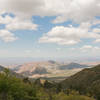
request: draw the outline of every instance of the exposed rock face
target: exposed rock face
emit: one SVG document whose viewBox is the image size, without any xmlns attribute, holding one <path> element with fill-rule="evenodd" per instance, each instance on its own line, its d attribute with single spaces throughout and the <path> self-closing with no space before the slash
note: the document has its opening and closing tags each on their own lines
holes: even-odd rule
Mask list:
<svg viewBox="0 0 100 100">
<path fill-rule="evenodd" d="M 17 65 L 17 66 L 13 68 L 13 72 L 14 71 L 18 73 L 23 74 L 25 76 L 33 78 L 36 77 L 51 77 L 55 76 L 53 77 L 57 76 L 59 77 L 64 76 L 65 78 L 65 76 L 69 77 L 65 74 L 68 73 L 71 75 L 73 75 L 73 73 L 75 73 L 79 71 L 83 68 L 89 67 L 88 66 L 75 63 L 65 64 L 50 60 L 49 61 L 39 62 L 26 63 L 22 65 Z"/>
<path fill-rule="evenodd" d="M 41 74 L 39 75 L 43 74 L 47 74 L 48 73 L 46 69 L 42 67 L 37 67 L 34 71 L 30 72 L 33 74 Z"/>
</svg>

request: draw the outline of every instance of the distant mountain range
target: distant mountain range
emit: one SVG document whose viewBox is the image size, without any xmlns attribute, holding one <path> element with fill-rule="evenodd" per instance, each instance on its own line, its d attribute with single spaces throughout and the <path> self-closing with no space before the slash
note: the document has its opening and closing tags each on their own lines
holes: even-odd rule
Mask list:
<svg viewBox="0 0 100 100">
<path fill-rule="evenodd" d="M 85 68 L 90 67 L 88 65 L 84 65 L 76 63 L 69 63 L 71 64 L 59 66 L 59 69 L 63 70 L 68 69 L 70 69 L 81 68 Z"/>
<path fill-rule="evenodd" d="M 67 77 L 74 74 L 79 71 L 83 69 L 84 68 L 90 67 L 89 66 L 76 63 L 73 63 L 65 64 L 50 60 L 48 61 L 38 62 L 26 63 L 21 65 L 11 66 L 10 67 L 11 69 L 17 73 L 19 73 L 23 75 L 31 78 L 46 77 L 63 77 L 67 76 Z"/>
</svg>

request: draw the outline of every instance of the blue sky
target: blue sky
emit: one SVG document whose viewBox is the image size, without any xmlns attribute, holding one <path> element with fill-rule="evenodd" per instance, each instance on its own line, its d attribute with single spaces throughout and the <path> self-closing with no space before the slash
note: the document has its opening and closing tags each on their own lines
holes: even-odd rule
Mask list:
<svg viewBox="0 0 100 100">
<path fill-rule="evenodd" d="M 45 58 L 49 58 L 53 59 L 58 58 L 63 58 L 67 60 L 71 60 L 76 59 L 78 60 L 83 59 L 92 59 L 90 58 L 96 59 L 100 57 L 100 6 L 100 2 L 97 0 L 72 0 L 74 1 L 66 0 L 36 0 L 24 0 L 20 1 L 16 0 L 6 0 L 2 1 L 2 0 L 0 2 L 0 58 L 16 57 L 20 58 L 21 57 Z"/>
</svg>

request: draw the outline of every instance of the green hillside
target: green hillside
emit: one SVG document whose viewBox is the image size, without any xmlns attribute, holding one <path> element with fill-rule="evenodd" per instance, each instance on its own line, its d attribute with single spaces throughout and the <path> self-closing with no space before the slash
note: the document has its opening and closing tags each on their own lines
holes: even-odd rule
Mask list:
<svg viewBox="0 0 100 100">
<path fill-rule="evenodd" d="M 9 69 L 10 75 L 13 76 L 20 78 L 24 78 L 24 76 L 15 72 L 14 71 Z M 0 73 L 2 73 L 5 69 L 6 71 L 6 68 L 0 65 Z"/>
<path fill-rule="evenodd" d="M 0 100 L 94 100 L 93 98 L 88 96 L 82 95 L 81 96 L 78 92 L 74 91 L 69 92 L 71 93 L 66 93 L 62 91 L 58 91 L 57 93 L 57 90 L 59 90 L 59 86 L 55 83 L 55 86 L 53 85 L 54 83 L 51 83 L 47 81 L 45 81 L 44 86 L 38 84 L 30 81 L 28 78 L 19 78 L 14 75 L 11 75 L 10 71 L 7 69 L 3 69 L 5 70 L 0 73 Z"/>
<path fill-rule="evenodd" d="M 65 80 L 60 83 L 63 89 L 73 89 L 77 91 L 79 91 L 80 94 L 88 94 L 95 97 L 96 99 L 100 100 L 100 65 L 98 65 L 92 68 L 88 68 L 81 71 Z"/>
</svg>

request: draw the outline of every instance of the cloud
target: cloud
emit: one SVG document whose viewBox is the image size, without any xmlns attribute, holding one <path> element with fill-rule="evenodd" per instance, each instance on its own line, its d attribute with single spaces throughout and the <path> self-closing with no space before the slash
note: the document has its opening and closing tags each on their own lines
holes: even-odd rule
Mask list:
<svg viewBox="0 0 100 100">
<path fill-rule="evenodd" d="M 56 19 L 55 19 L 51 22 L 56 23 L 62 23 L 66 21 L 71 20 L 77 23 L 80 23 L 81 25 L 79 28 L 71 27 L 57 26 L 51 29 L 52 30 L 47 33 L 48 34 L 41 37 L 40 42 L 57 43 L 57 44 L 66 45 L 76 44 L 83 40 L 80 39 L 87 38 L 92 38 L 97 39 L 98 36 L 99 38 L 99 34 L 96 34 L 96 32 L 88 32 L 90 31 L 86 28 L 84 27 L 88 27 L 89 29 L 90 25 L 88 23 L 87 26 L 84 26 L 87 24 L 82 25 L 84 21 L 85 22 L 90 22 L 94 20 L 96 16 L 100 16 L 100 0 L 58 0 L 60 1 L 56 0 L 0 0 L 0 14 L 2 14 L 6 12 L 9 13 L 13 13 L 15 16 L 15 18 L 12 18 L 9 16 L 4 17 L 0 16 L 0 23 L 6 24 L 6 30 L 10 31 L 13 30 L 35 30 L 37 29 L 37 25 L 31 22 L 31 17 L 34 16 L 56 16 Z M 84 29 L 84 30 L 82 29 L 83 27 Z M 51 35 L 52 33 L 52 37 Z"/>
<path fill-rule="evenodd" d="M 91 31 L 89 31 L 90 24 L 88 23 L 83 23 L 78 27 L 71 27 L 57 26 L 52 28 L 49 32 L 44 34 L 39 40 L 40 43 L 56 43 L 60 45 L 73 45 L 78 43 L 82 41 L 82 39 L 87 39 L 85 38 L 90 39 L 99 39 L 100 37 L 100 35 Z"/>
<path fill-rule="evenodd" d="M 57 51 L 61 51 L 61 48 L 56 48 Z"/>
<path fill-rule="evenodd" d="M 13 36 L 15 35 L 7 30 L 0 30 L 0 37 L 3 41 L 7 42 L 11 42 L 17 40 L 17 37 L 15 36 Z"/>
<path fill-rule="evenodd" d="M 19 18 L 29 18 L 33 16 L 31 15 L 36 16 L 57 16 L 57 18 L 52 22 L 55 23 L 61 23 L 66 21 L 70 19 L 76 22 L 81 22 L 88 21 L 94 19 L 95 16 L 99 16 L 100 14 L 100 1 L 98 0 L 58 0 L 60 1 L 56 0 L 1 0 L 0 3 L 1 13 L 2 11 L 11 12 L 15 14 L 16 15 L 21 17 Z"/>
<path fill-rule="evenodd" d="M 83 52 L 95 52 L 95 54 L 98 50 L 100 53 L 100 47 L 89 45 L 85 45 L 79 49 Z"/>
<path fill-rule="evenodd" d="M 94 48 L 90 45 L 84 45 L 84 46 L 79 49 L 85 50 L 83 49 L 90 49 Z"/>
<path fill-rule="evenodd" d="M 7 15 L 8 16 L 2 17 L 4 16 L 0 16 L 0 24 L 8 24 L 12 22 L 13 20 L 13 18 Z"/>
<path fill-rule="evenodd" d="M 97 43 L 100 43 L 100 39 L 97 39 L 93 42 Z"/>
<path fill-rule="evenodd" d="M 38 26 L 30 21 L 31 20 L 28 20 L 24 21 L 26 20 L 21 20 L 17 17 L 12 17 L 8 15 L 7 14 L 4 18 L 1 14 L 0 19 L 0 24 L 5 24 L 5 28 L 1 30 L 0 31 L 0 37 L 3 41 L 8 42 L 12 42 L 18 39 L 16 37 L 13 32 L 12 34 L 10 31 L 23 30 L 36 30 Z"/>
<path fill-rule="evenodd" d="M 38 25 L 35 24 L 30 21 L 26 21 L 20 20 L 16 18 L 14 18 L 11 23 L 10 23 L 6 25 L 6 29 L 11 30 L 36 30 Z"/>
<path fill-rule="evenodd" d="M 3 41 L 8 42 L 12 42 L 18 39 L 17 38 L 11 31 L 24 30 L 36 30 L 38 26 L 39 25 L 34 24 L 31 20 L 32 15 L 28 13 L 30 13 L 29 11 L 34 10 L 32 9 L 31 8 L 33 4 L 34 8 L 35 6 L 39 7 L 37 6 L 39 2 L 37 1 L 39 0 L 35 1 L 33 0 L 28 1 L 30 0 L 20 0 L 22 1 L 16 0 L 1 0 L 0 3 L 0 24 L 5 24 L 5 29 L 1 29 L 0 32 L 0 37 Z M 11 13 L 15 15 L 16 16 L 12 17 L 8 14 Z M 31 1 L 34 1 L 34 6 L 33 3 L 33 2 Z M 1 16 L 4 15 L 6 16 Z"/>
<path fill-rule="evenodd" d="M 10 12 L 15 14 L 23 18 L 26 17 L 30 17 L 33 15 L 35 14 L 33 13 L 38 14 L 39 11 L 37 10 L 41 10 L 41 6 L 42 8 L 44 4 L 44 0 L 1 0 L 0 2 L 0 6 L 2 10 L 3 11 Z"/>
<path fill-rule="evenodd" d="M 99 33 L 100 33 L 100 28 L 96 28 L 92 30 L 94 31 L 92 32 Z"/>
<path fill-rule="evenodd" d="M 24 21 L 26 20 L 22 20 L 17 17 L 12 17 L 8 15 L 4 16 L 6 17 L 0 16 L 0 24 L 5 24 L 6 25 L 6 29 L 9 30 L 36 30 L 37 29 L 37 25 L 33 23 L 29 20 Z"/>
<path fill-rule="evenodd" d="M 100 34 L 100 28 L 95 28 L 92 30 L 95 34 L 96 33 Z M 93 42 L 96 43 L 100 43 L 100 38 L 98 38 Z"/>
<path fill-rule="evenodd" d="M 100 20 L 99 19 L 95 19 L 94 21 L 93 19 L 93 25 L 100 25 Z"/>
<path fill-rule="evenodd" d="M 77 23 L 86 22 L 87 21 L 91 21 L 96 17 L 94 16 L 99 16 L 100 14 L 99 9 L 100 11 L 100 1 L 98 0 L 63 0 L 62 2 L 62 4 L 61 2 L 58 3 L 61 3 L 62 5 L 63 2 L 63 5 L 64 6 L 62 12 L 61 11 L 59 16 L 57 16 L 57 18 L 52 22 L 55 23 L 62 23 L 70 19 L 71 20 L 72 20 Z M 58 10 L 61 8 L 63 7 L 61 7 L 59 7 Z"/>
<path fill-rule="evenodd" d="M 99 52 L 100 54 L 100 47 L 92 45 L 84 45 L 81 47 L 75 48 L 71 48 L 73 51 L 74 52 L 82 55 L 87 54 L 85 55 L 90 55 L 91 57 L 91 53 L 93 55 L 98 55 Z"/>
<path fill-rule="evenodd" d="M 28 54 L 32 53 L 32 51 L 30 50 L 25 50 L 25 53 Z"/>
</svg>

